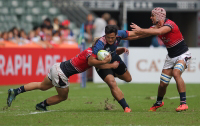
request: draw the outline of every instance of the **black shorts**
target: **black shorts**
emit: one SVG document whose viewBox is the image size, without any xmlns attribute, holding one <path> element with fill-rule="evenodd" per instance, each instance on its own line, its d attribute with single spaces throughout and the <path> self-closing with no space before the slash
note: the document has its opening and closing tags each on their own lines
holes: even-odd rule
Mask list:
<svg viewBox="0 0 200 126">
<path fill-rule="evenodd" d="M 127 68 L 125 64 L 124 63 L 120 63 L 122 64 L 119 64 L 118 68 L 114 69 L 101 69 L 95 68 L 98 74 L 102 79 L 103 81 L 108 74 L 109 76 L 109 74 L 114 76 L 115 78 L 115 74 L 119 75 L 123 75 L 127 70 Z"/>
</svg>

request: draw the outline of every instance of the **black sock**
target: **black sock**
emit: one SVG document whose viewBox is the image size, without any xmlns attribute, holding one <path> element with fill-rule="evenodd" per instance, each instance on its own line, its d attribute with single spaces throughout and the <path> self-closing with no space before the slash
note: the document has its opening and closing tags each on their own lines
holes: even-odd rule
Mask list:
<svg viewBox="0 0 200 126">
<path fill-rule="evenodd" d="M 46 106 L 50 106 L 49 105 L 47 102 L 47 100 L 42 101 L 44 102 L 39 103 L 40 105 L 46 108 Z"/>
<path fill-rule="evenodd" d="M 158 105 L 162 104 L 163 97 L 156 96 L 158 97 L 157 98 L 156 104 Z"/>
<path fill-rule="evenodd" d="M 129 107 L 124 98 L 118 101 L 118 102 L 122 107 L 124 109 L 127 107 Z"/>
<path fill-rule="evenodd" d="M 16 89 L 14 89 L 15 96 L 16 95 L 17 95 L 21 93 L 26 92 L 24 88 L 24 86 L 22 86 Z"/>
<path fill-rule="evenodd" d="M 182 92 L 178 94 L 180 94 L 180 104 L 186 104 L 186 92 Z"/>
</svg>

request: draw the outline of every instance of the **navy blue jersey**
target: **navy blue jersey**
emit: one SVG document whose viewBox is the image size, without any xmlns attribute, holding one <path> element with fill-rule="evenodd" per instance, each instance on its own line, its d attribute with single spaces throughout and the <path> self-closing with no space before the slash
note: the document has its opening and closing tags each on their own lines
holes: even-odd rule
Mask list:
<svg viewBox="0 0 200 126">
<path fill-rule="evenodd" d="M 116 50 L 119 44 L 121 39 L 129 37 L 128 36 L 128 31 L 122 30 L 118 30 L 118 33 L 116 37 L 116 42 L 115 40 L 114 44 L 111 45 L 106 42 L 105 36 L 99 38 L 98 41 L 97 41 L 92 49 L 92 56 L 96 58 L 97 56 L 98 51 L 100 50 L 104 50 L 108 51 L 111 55 L 112 58 L 111 63 L 115 61 L 121 61 L 121 58 L 116 54 Z"/>
</svg>

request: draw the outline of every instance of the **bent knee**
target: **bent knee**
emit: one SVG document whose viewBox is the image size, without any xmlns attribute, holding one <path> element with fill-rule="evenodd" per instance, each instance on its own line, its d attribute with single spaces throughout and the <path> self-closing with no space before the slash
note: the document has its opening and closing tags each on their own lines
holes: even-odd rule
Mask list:
<svg viewBox="0 0 200 126">
<path fill-rule="evenodd" d="M 160 85 L 161 88 L 165 88 L 169 85 L 168 84 L 161 82 Z"/>
<path fill-rule="evenodd" d="M 110 79 L 112 80 L 109 80 L 106 82 L 110 88 L 114 88 L 117 87 L 117 84 L 115 80 L 114 79 Z"/>
<path fill-rule="evenodd" d="M 59 96 L 60 100 L 63 101 L 67 100 L 68 96 L 69 95 L 65 96 L 67 95 L 63 96 Z"/>
<path fill-rule="evenodd" d="M 180 77 L 181 76 L 180 71 L 176 70 L 174 71 L 173 72 L 173 76 L 175 79 Z"/>
<path fill-rule="evenodd" d="M 127 82 L 131 82 L 132 81 L 132 77 L 128 77 L 128 78 L 124 80 Z"/>
</svg>

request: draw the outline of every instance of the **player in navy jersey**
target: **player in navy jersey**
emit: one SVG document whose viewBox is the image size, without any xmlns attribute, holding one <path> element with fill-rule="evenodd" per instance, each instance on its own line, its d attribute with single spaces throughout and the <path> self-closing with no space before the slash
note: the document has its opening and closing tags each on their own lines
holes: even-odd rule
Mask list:
<svg viewBox="0 0 200 126">
<path fill-rule="evenodd" d="M 142 38 L 147 37 L 152 35 L 156 35 L 162 40 L 166 47 L 168 52 L 168 54 L 166 57 L 165 63 L 161 74 L 160 80 L 160 84 L 158 88 L 158 92 L 157 99 L 156 103 L 151 107 L 149 111 L 156 111 L 156 109 L 163 106 L 165 102 L 162 102 L 164 96 L 166 92 L 167 87 L 172 77 L 174 77 L 174 78 L 176 82 L 178 91 L 180 95 L 180 104 L 176 110 L 177 112 L 181 111 L 186 110 L 188 109 L 188 105 L 186 103 L 186 87 L 184 81 L 181 76 L 184 71 L 187 67 L 191 58 L 191 54 L 189 51 L 188 47 L 184 41 L 184 39 L 178 27 L 174 22 L 169 19 L 166 18 L 166 13 L 165 9 L 158 7 L 153 9 L 151 15 L 150 19 L 152 20 L 153 26 L 148 29 L 143 29 L 133 23 L 131 26 L 134 29 L 132 29 L 138 37 L 138 38 Z"/>
<path fill-rule="evenodd" d="M 109 55 L 102 61 L 99 60 L 91 65 L 92 64 L 88 64 L 88 59 L 92 54 L 92 49 L 90 46 L 89 48 L 85 50 L 76 56 L 71 59 L 70 60 L 59 63 L 54 64 L 51 68 L 48 74 L 44 79 L 42 82 L 32 82 L 18 88 L 14 89 L 9 89 L 8 92 L 7 104 L 9 108 L 11 106 L 12 102 L 16 97 L 18 95 L 27 91 L 31 91 L 34 90 L 39 89 L 43 91 L 47 90 L 53 87 L 55 87 L 57 91 L 58 95 L 53 96 L 36 105 L 36 109 L 38 110 L 47 111 L 46 107 L 52 105 L 57 104 L 67 99 L 69 90 L 69 77 L 72 75 L 83 72 L 90 68 L 92 66 L 96 66 L 97 68 L 104 69 L 112 68 L 113 69 L 117 68 L 119 64 L 116 60 L 116 62 L 108 63 L 111 59 L 111 56 Z M 116 50 L 118 55 L 119 55 L 123 53 L 129 49 L 124 48 L 120 48 Z"/>
<path fill-rule="evenodd" d="M 117 100 L 124 110 L 124 112 L 131 112 L 131 110 L 125 100 L 122 92 L 118 87 L 114 77 L 116 76 L 121 79 L 127 82 L 129 82 L 133 79 L 132 78 L 126 66 L 119 56 L 118 54 L 117 56 L 116 50 L 120 42 L 120 40 L 124 40 L 137 39 L 137 35 L 136 37 L 133 31 L 118 30 L 117 26 L 113 25 L 107 25 L 105 28 L 105 36 L 100 37 L 96 42 L 94 45 L 92 49 L 92 56 L 88 58 L 88 62 L 91 66 L 92 65 L 99 61 L 96 58 L 99 50 L 106 50 L 109 52 L 110 52 L 112 58 L 111 63 L 116 62 L 116 61 L 119 62 L 119 66 L 115 69 L 101 69 L 96 67 L 96 70 L 99 76 L 107 83 L 110 88 L 112 94 L 115 99 Z"/>
</svg>

